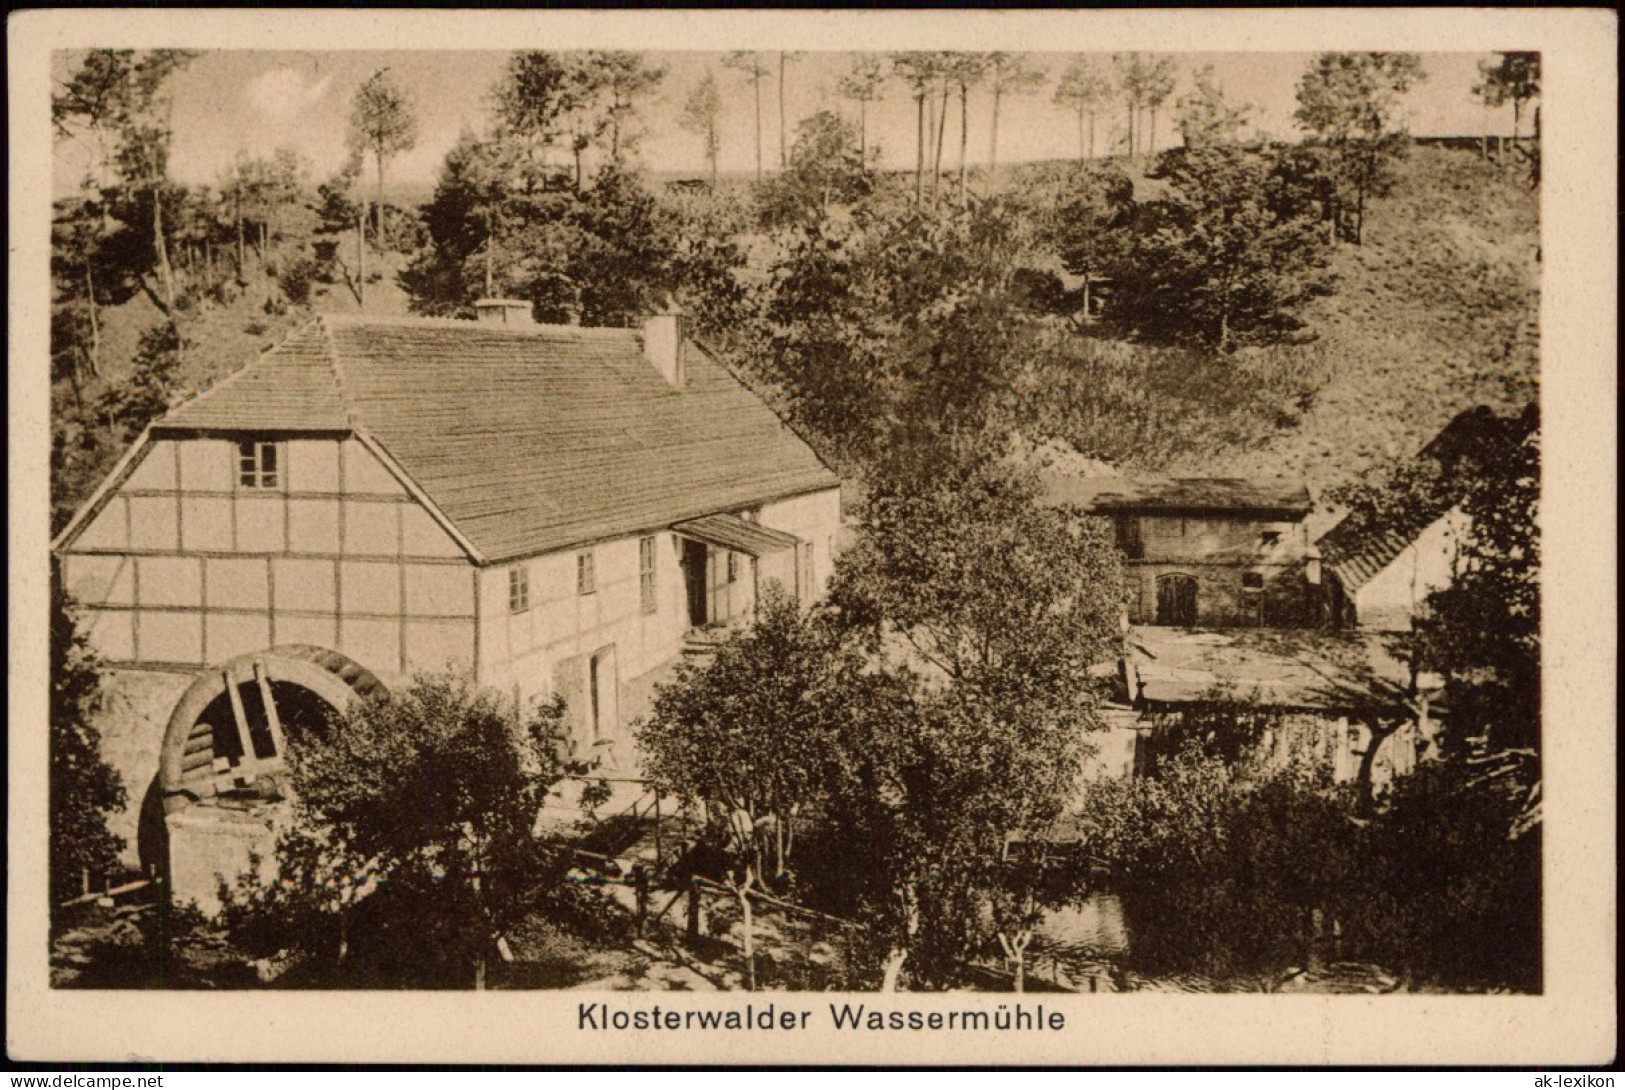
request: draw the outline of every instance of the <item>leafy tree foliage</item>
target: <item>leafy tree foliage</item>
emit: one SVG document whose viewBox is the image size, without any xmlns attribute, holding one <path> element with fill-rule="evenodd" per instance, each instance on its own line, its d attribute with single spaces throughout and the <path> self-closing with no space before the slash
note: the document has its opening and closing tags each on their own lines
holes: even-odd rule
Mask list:
<svg viewBox="0 0 1625 1090">
<path fill-rule="evenodd" d="M 1168 182 L 1168 196 L 1137 204 L 1133 221 L 1109 267 L 1115 279 L 1114 316 L 1154 337 L 1192 340 L 1224 350 L 1243 337 L 1266 337 L 1296 327 L 1295 310 L 1310 298 L 1329 290 L 1325 255 L 1311 207 L 1270 157 L 1233 147 L 1217 146 L 1179 149 L 1163 155 L 1153 175 Z"/>
<path fill-rule="evenodd" d="M 424 675 L 388 700 L 355 703 L 346 713 L 288 740 L 297 834 L 286 844 L 290 883 L 316 897 L 319 910 L 362 913 L 373 926 L 398 931 L 397 940 L 414 936 L 420 952 L 432 941 L 440 967 L 459 966 L 483 987 L 487 957 L 497 937 L 523 914 L 531 896 L 561 874 L 562 864 L 549 844 L 532 835 L 532 826 L 548 790 L 564 770 L 555 755 L 562 732 L 562 704 L 548 705 L 524 717 L 499 697 L 456 675 Z M 372 885 L 373 892 L 357 893 L 359 885 Z"/>
<path fill-rule="evenodd" d="M 1095 158 L 1095 125 L 1098 112 L 1109 102 L 1112 91 L 1110 80 L 1084 55 L 1071 59 L 1061 76 L 1054 94 L 1055 103 L 1073 110 L 1077 116 L 1080 160 Z M 1087 118 L 1087 141 L 1085 137 L 1085 122 Z"/>
<path fill-rule="evenodd" d="M 429 244 L 400 275 L 417 311 L 430 314 L 465 314 L 477 298 L 495 294 L 532 301 L 538 320 L 601 326 L 631 324 L 674 285 L 672 226 L 637 174 L 608 163 L 583 190 L 576 190 L 563 175 L 538 170 L 503 139 L 466 136 L 448 156 L 435 195 L 422 211 Z"/>
<path fill-rule="evenodd" d="M 1510 102 L 1514 115 L 1513 135 L 1515 142 L 1519 137 L 1523 110 L 1529 101 L 1540 96 L 1541 56 L 1538 52 L 1514 52 L 1499 52 L 1495 62 L 1483 61 L 1479 63 L 1480 81 L 1473 87 L 1473 93 L 1481 98 L 1489 108 L 1498 108 Z"/>
<path fill-rule="evenodd" d="M 100 734 L 92 722 L 102 703 L 100 664 L 77 627 L 71 604 L 59 582 L 53 579 L 49 639 L 51 695 L 49 730 L 49 835 L 50 891 L 52 907 L 82 891 L 82 877 L 97 881 L 115 865 L 120 844 L 106 826 L 107 818 L 124 807 L 127 795 L 114 770 L 101 758 Z"/>
<path fill-rule="evenodd" d="M 1194 73 L 1192 90 L 1178 100 L 1176 122 L 1185 146 L 1190 148 L 1235 142 L 1252 108 L 1247 105 L 1231 105 L 1215 81 L 1212 66 L 1205 66 Z"/>
<path fill-rule="evenodd" d="M 796 140 L 791 150 L 788 168 L 764 184 L 759 202 L 763 220 L 771 227 L 827 215 L 834 204 L 850 206 L 865 197 L 873 186 L 873 176 L 862 160 L 860 138 L 853 126 L 831 111 L 820 111 L 798 123 Z"/>
<path fill-rule="evenodd" d="M 60 135 L 69 136 L 85 130 L 98 137 L 113 136 L 111 165 L 125 184 L 128 198 L 138 207 L 144 206 L 151 245 L 162 294 L 159 302 L 167 314 L 174 315 L 176 289 L 168 252 L 164 216 L 166 201 L 174 195 L 168 176 L 170 102 L 166 88 L 167 80 L 194 60 L 196 53 L 183 50 L 126 50 L 98 49 L 89 51 L 63 87 L 52 96 L 52 118 Z"/>
<path fill-rule="evenodd" d="M 1324 53 L 1314 60 L 1298 81 L 1295 119 L 1300 127 L 1312 135 L 1322 155 L 1324 168 L 1335 187 L 1336 209 L 1350 209 L 1353 219 L 1347 235 L 1357 244 L 1362 243 L 1367 199 L 1385 194 L 1393 182 L 1392 164 L 1408 152 L 1409 138 L 1399 126 L 1402 95 L 1427 76 L 1417 55 L 1400 53 Z"/>
<path fill-rule="evenodd" d="M 825 787 L 833 754 L 832 687 L 852 683 L 862 662 L 841 651 L 838 632 L 824 620 L 805 619 L 795 601 L 774 584 L 765 589 L 752 627 L 720 645 L 713 660 L 703 665 L 681 662 L 674 680 L 657 692 L 652 713 L 638 734 L 649 775 L 669 791 L 687 800 L 703 800 L 716 815 L 737 815 L 743 841 L 750 842 L 756 875 L 783 874 L 798 812 L 815 801 Z"/>
<path fill-rule="evenodd" d="M 1018 831 L 1041 837 L 1060 813 L 1076 779 L 1087 732 L 1099 728 L 1088 667 L 1111 655 L 1121 596 L 1119 559 L 1100 527 L 1039 502 L 1037 480 L 978 453 L 978 440 L 963 438 L 956 449 L 897 468 L 873 482 L 860 521 L 860 536 L 839 567 L 831 598 L 845 619 L 863 632 L 883 668 L 861 711 L 847 716 L 840 787 L 831 792 L 831 822 L 845 851 L 865 863 L 852 872 L 883 881 L 857 880 L 852 895 L 885 927 L 893 976 L 905 956 L 920 982 L 950 980 L 957 962 L 991 938 L 989 904 L 1007 884 L 1001 856 L 1005 835 Z"/>
<path fill-rule="evenodd" d="M 711 185 L 714 190 L 717 182 L 717 163 L 721 148 L 720 128 L 721 101 L 713 75 L 708 70 L 687 96 L 679 122 L 684 129 L 700 137 L 704 156 L 708 166 Z"/>
<path fill-rule="evenodd" d="M 173 325 L 162 323 L 151 327 L 142 334 L 130 377 L 124 384 L 107 389 L 101 400 L 101 409 L 119 430 L 123 444 L 131 443 L 148 424 L 164 413 L 180 392 L 178 371 L 185 342 Z"/>
<path fill-rule="evenodd" d="M 415 146 L 418 132 L 415 108 L 408 94 L 390 74 L 387 68 L 378 70 L 358 88 L 352 100 L 347 140 L 353 152 L 371 154 L 376 168 L 375 229 L 382 232 L 385 171 L 390 160 Z"/>
<path fill-rule="evenodd" d="M 1451 585 L 1431 595 L 1422 633 L 1425 660 L 1445 675 L 1456 746 L 1477 738 L 1485 751 L 1520 751 L 1530 757 L 1525 786 L 1537 782 L 1540 711 L 1540 537 L 1539 533 L 1540 453 L 1538 410 L 1532 405 L 1519 420 L 1502 423 L 1502 434 L 1481 445 L 1478 466 L 1457 468 L 1472 475 L 1461 504 L 1469 526 Z"/>
</svg>

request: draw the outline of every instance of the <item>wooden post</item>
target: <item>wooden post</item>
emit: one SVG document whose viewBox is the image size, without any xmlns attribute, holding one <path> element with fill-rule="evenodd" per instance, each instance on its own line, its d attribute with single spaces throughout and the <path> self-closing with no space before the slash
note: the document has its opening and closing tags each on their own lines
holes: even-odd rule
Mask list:
<svg viewBox="0 0 1625 1090">
<path fill-rule="evenodd" d="M 253 664 L 253 670 L 266 711 L 269 729 L 273 744 L 274 754 L 279 757 L 285 757 L 284 737 L 279 715 L 274 702 L 269 677 L 262 660 L 256 659 Z"/>
<path fill-rule="evenodd" d="M 648 871 L 641 863 L 633 867 L 632 872 L 636 908 L 635 925 L 637 933 L 641 936 L 647 920 L 650 896 Z"/>
<path fill-rule="evenodd" d="M 225 669 L 222 673 L 229 699 L 237 733 L 243 753 L 240 771 L 246 782 L 253 783 L 257 777 L 255 756 L 249 725 L 239 689 L 230 671 Z"/>
<path fill-rule="evenodd" d="M 690 878 L 687 908 L 686 933 L 689 940 L 694 943 L 699 939 L 701 930 L 703 911 L 701 900 L 702 894 L 697 875 Z"/>
</svg>

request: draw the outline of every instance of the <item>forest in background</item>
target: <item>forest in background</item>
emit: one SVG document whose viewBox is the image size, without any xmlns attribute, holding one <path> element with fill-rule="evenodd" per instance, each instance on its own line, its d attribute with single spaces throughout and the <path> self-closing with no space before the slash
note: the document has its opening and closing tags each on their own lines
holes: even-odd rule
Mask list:
<svg viewBox="0 0 1625 1090">
<path fill-rule="evenodd" d="M 681 94 L 651 59 L 629 53 L 516 55 L 483 133 L 469 133 L 447 157 L 436 192 L 418 209 L 386 203 L 389 162 L 416 139 L 410 92 L 382 72 L 354 90 L 350 162 L 336 176 L 316 180 L 295 151 L 240 160 L 215 188 L 167 180 L 166 79 L 189 55 L 92 53 L 56 99 L 60 133 L 106 149 L 105 170 L 57 206 L 53 232 L 53 527 L 60 524 L 144 425 L 167 405 L 226 376 L 310 314 L 328 311 L 465 315 L 479 295 L 526 298 L 542 321 L 629 325 L 670 295 L 685 305 L 701 339 L 775 402 L 849 477 L 900 410 L 886 398 L 910 390 L 930 410 L 993 403 L 1034 448 L 1057 442 L 1117 468 L 1209 473 L 1299 473 L 1322 489 L 1416 450 L 1455 413 L 1479 403 L 1513 412 L 1536 397 L 1538 361 L 1538 144 L 1485 140 L 1479 148 L 1412 147 L 1394 119 L 1415 73 L 1407 68 L 1306 72 L 1301 144 L 1240 144 L 1246 112 L 1198 71 L 1174 99 L 1174 61 L 1148 55 L 1079 59 L 1055 88 L 1038 87 L 1019 55 L 923 54 L 861 57 L 826 110 L 780 123 L 783 160 L 752 179 L 652 181 L 638 164 L 639 104 L 653 94 Z M 1018 110 L 1023 96 L 1047 92 L 1078 111 L 1079 159 L 999 168 L 966 164 L 966 112 Z M 919 108 L 915 171 L 880 173 L 864 125 L 865 106 L 883 94 L 908 94 Z M 741 54 L 687 93 L 685 116 L 699 145 L 716 138 L 717 84 L 757 90 L 775 75 L 771 54 Z M 1526 126 L 1534 93 L 1525 54 L 1485 63 L 1484 104 L 1513 107 Z M 1126 142 L 1107 148 L 1092 132 L 1104 113 L 1128 117 Z M 1181 132 L 1183 146 L 1149 157 L 1141 147 L 1158 124 Z M 1099 322 L 1085 316 L 1084 282 L 1103 305 Z"/>
</svg>

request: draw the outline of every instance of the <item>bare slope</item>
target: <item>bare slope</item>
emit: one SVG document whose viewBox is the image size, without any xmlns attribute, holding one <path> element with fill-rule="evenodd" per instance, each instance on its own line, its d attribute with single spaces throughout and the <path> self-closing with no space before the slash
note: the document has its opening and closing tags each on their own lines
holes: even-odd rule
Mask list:
<svg viewBox="0 0 1625 1090">
<path fill-rule="evenodd" d="M 1191 471 L 1235 475 L 1285 473 L 1305 476 L 1319 489 L 1346 479 L 1381 460 L 1413 454 L 1458 413 L 1480 403 L 1509 414 L 1536 398 L 1538 391 L 1539 193 L 1530 190 L 1525 177 L 1482 162 L 1470 151 L 1418 147 L 1401 167 L 1396 190 L 1369 209 L 1365 246 L 1340 245 L 1333 259 L 1339 282 L 1336 294 L 1316 302 L 1307 316 L 1329 364 L 1329 379 L 1299 423 L 1253 450 L 1234 450 L 1219 463 L 1180 467 Z"/>
</svg>

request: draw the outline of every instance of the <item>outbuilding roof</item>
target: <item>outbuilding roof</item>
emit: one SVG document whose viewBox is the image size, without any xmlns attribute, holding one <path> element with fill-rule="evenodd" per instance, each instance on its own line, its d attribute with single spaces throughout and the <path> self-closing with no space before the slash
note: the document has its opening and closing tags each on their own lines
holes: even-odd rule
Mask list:
<svg viewBox="0 0 1625 1090">
<path fill-rule="evenodd" d="M 1313 507 L 1304 481 L 1288 478 L 1174 478 L 1158 476 L 1111 476 L 1089 477 L 1053 475 L 1044 482 L 1049 502 L 1072 504 L 1095 513 L 1128 512 L 1165 512 L 1242 513 L 1293 519 L 1304 517 Z"/>
<path fill-rule="evenodd" d="M 1244 700 L 1271 707 L 1337 711 L 1391 711 L 1404 708 L 1410 698 L 1411 678 L 1400 647 L 1388 635 L 1336 633 L 1308 629 L 1294 630 L 1246 628 L 1203 630 L 1140 626 L 1129 633 L 1124 664 L 1130 699 L 1136 704 L 1167 705 L 1198 704 L 1228 699 Z"/>
<path fill-rule="evenodd" d="M 687 344 L 685 383 L 674 389 L 645 357 L 639 330 L 552 326 L 516 327 L 451 320 L 328 315 L 317 318 L 206 393 L 173 409 L 153 427 L 153 435 L 205 432 L 300 433 L 355 431 L 378 445 L 479 551 L 482 559 L 494 562 L 669 525 L 686 519 L 753 506 L 778 498 L 836 487 L 839 480 L 798 436 L 728 370 L 696 344 Z"/>
<path fill-rule="evenodd" d="M 1410 473 L 1431 479 L 1431 487 L 1409 497 L 1410 502 L 1393 504 L 1380 521 L 1349 515 L 1329 530 L 1317 541 L 1327 568 L 1334 573 L 1347 592 L 1352 593 L 1382 571 L 1427 529 L 1463 500 L 1497 446 L 1523 442 L 1537 426 L 1532 409 L 1516 417 L 1498 417 L 1485 405 L 1458 414 L 1415 456 Z"/>
</svg>

